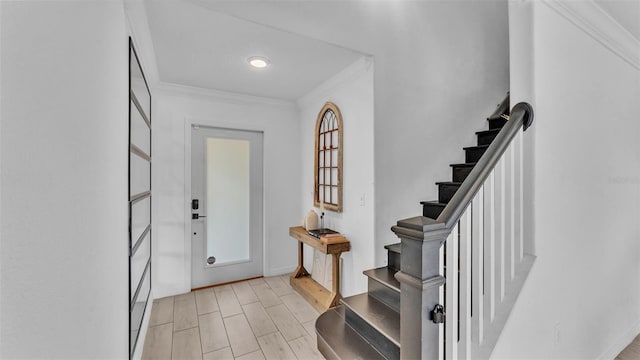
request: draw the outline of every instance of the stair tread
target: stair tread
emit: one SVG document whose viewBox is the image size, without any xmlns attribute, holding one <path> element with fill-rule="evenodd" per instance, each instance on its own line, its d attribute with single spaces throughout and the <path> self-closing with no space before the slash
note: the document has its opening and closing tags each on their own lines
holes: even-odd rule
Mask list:
<svg viewBox="0 0 640 360">
<path fill-rule="evenodd" d="M 401 243 L 397 243 L 393 244 L 385 245 L 384 248 L 391 252 L 397 253 L 400 254 L 401 252 Z"/>
<path fill-rule="evenodd" d="M 489 147 L 489 145 L 480 145 L 476 146 L 464 147 L 463 150 L 467 150 L 480 149 L 485 149 Z"/>
<path fill-rule="evenodd" d="M 364 271 L 363 270 L 363 274 L 383 284 L 393 290 L 399 293 L 400 291 L 400 284 L 398 280 L 394 276 L 396 271 L 387 267 L 382 267 L 380 268 L 372 269 Z"/>
<path fill-rule="evenodd" d="M 494 128 L 496 129 L 491 129 L 479 131 L 478 130 L 475 134 L 479 135 L 486 134 L 498 133 L 501 129 L 502 128 Z"/>
<path fill-rule="evenodd" d="M 419 203 L 423 205 L 427 204 L 437 206 L 444 207 L 448 204 L 444 203 L 441 203 L 437 201 L 439 200 L 433 200 L 429 201 L 422 201 Z"/>
<path fill-rule="evenodd" d="M 436 182 L 436 185 L 451 185 L 458 186 L 462 184 L 462 182 L 451 182 L 444 181 L 440 182 Z"/>
<path fill-rule="evenodd" d="M 509 117 L 509 114 L 504 113 L 502 114 L 487 117 L 486 121 L 487 120 L 498 120 L 502 119 L 504 120 L 508 120 L 508 118 L 503 117 L 505 116 Z"/>
<path fill-rule="evenodd" d="M 472 163 L 462 163 L 450 164 L 450 167 L 473 167 L 478 163 L 474 162 L 470 162 Z"/>
<path fill-rule="evenodd" d="M 316 333 L 331 349 L 335 353 L 337 358 L 346 359 L 376 359 L 384 360 L 385 358 L 370 344 L 346 323 L 344 316 L 344 306 L 339 306 L 328 310 L 319 316 L 316 322 Z"/>
<path fill-rule="evenodd" d="M 352 311 L 364 320 L 378 332 L 387 338 L 397 346 L 400 347 L 400 314 L 381 302 L 372 297 L 368 293 L 365 293 L 341 299 L 344 306 Z"/>
</svg>

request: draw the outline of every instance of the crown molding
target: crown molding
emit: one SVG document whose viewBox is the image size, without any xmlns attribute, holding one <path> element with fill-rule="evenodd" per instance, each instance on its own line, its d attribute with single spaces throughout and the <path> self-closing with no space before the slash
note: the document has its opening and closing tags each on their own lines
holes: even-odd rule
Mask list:
<svg viewBox="0 0 640 360">
<path fill-rule="evenodd" d="M 301 97 L 296 101 L 297 105 L 301 108 L 312 103 L 318 99 L 325 98 L 338 88 L 357 79 L 371 69 L 373 65 L 373 58 L 369 56 L 363 56 L 332 77 L 325 81 L 305 95 Z"/>
<path fill-rule="evenodd" d="M 160 81 L 154 89 L 171 95 L 194 97 L 199 97 L 206 100 L 236 104 L 256 104 L 286 108 L 291 109 L 296 109 L 295 101 L 256 96 L 236 93 L 219 90 L 195 87 Z"/>
<path fill-rule="evenodd" d="M 622 59 L 638 70 L 640 70 L 640 41 L 592 0 L 577 1 L 555 0 L 543 0 L 542 3 L 546 5 L 571 22 L 588 35 Z"/>
</svg>

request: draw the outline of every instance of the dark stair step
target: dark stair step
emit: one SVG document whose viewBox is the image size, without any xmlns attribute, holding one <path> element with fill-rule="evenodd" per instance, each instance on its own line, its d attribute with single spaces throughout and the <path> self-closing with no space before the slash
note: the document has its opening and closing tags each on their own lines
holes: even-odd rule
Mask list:
<svg viewBox="0 0 640 360">
<path fill-rule="evenodd" d="M 401 270 L 401 243 L 394 244 L 386 245 L 384 247 L 387 251 L 387 255 L 388 259 L 387 266 L 397 271 Z"/>
<path fill-rule="evenodd" d="M 441 203 L 437 201 L 422 201 L 421 203 L 423 207 L 423 216 L 426 217 L 436 220 L 440 214 L 444 209 L 447 204 L 445 203 Z"/>
<path fill-rule="evenodd" d="M 436 185 L 438 185 L 439 190 L 438 193 L 438 203 L 448 203 L 451 199 L 462 183 L 460 182 L 437 182 Z"/>
<path fill-rule="evenodd" d="M 383 267 L 364 271 L 363 274 L 368 277 L 368 291 L 369 295 L 382 302 L 393 309 L 398 312 L 400 311 L 400 283 L 394 276 L 397 270 L 386 267 Z"/>
<path fill-rule="evenodd" d="M 465 162 L 468 163 L 474 163 L 478 161 L 484 153 L 488 147 L 490 145 L 480 145 L 482 146 L 477 146 L 467 147 L 463 148 L 465 152 Z"/>
<path fill-rule="evenodd" d="M 500 132 L 501 128 L 495 128 L 497 129 L 493 129 L 481 131 L 476 132 L 477 138 L 477 145 L 489 145 L 494 139 L 498 134 Z"/>
<path fill-rule="evenodd" d="M 334 360 L 341 359 L 364 359 L 384 360 L 385 358 L 351 327 L 346 324 L 343 305 L 328 310 L 319 316 L 315 324 L 317 336 L 317 343 L 318 349 L 326 359 Z"/>
<path fill-rule="evenodd" d="M 489 129 L 497 129 L 501 128 L 505 125 L 508 120 L 501 116 L 498 116 L 494 117 L 486 118 L 489 123 Z"/>
<path fill-rule="evenodd" d="M 388 359 L 399 359 L 400 355 L 400 314 L 396 311 L 371 296 L 367 293 L 356 295 L 341 299 L 345 309 L 345 317 L 347 324 L 355 330 L 383 355 Z"/>
<path fill-rule="evenodd" d="M 474 162 L 472 163 L 450 164 L 452 168 L 452 181 L 455 182 L 463 182 L 469 174 L 475 165 L 476 163 Z"/>
</svg>

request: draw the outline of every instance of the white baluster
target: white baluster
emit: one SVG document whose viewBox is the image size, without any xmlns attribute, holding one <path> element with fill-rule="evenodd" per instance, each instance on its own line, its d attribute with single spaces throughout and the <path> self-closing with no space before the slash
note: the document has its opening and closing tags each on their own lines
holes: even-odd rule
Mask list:
<svg viewBox="0 0 640 360">
<path fill-rule="evenodd" d="M 496 271 L 495 266 L 495 225 L 494 221 L 495 215 L 495 201 L 494 197 L 495 187 L 495 173 L 492 171 L 483 187 L 484 195 L 483 193 L 484 200 L 483 205 L 484 209 L 483 213 L 484 217 L 484 270 L 483 274 L 484 280 L 484 320 L 485 326 L 490 325 L 495 315 L 495 275 Z"/>
<path fill-rule="evenodd" d="M 504 296 L 504 292 L 505 248 L 504 243 L 505 229 L 505 200 L 504 158 L 500 158 L 494 170 L 495 178 L 494 192 L 495 202 L 495 215 L 494 219 L 495 227 L 495 283 L 495 306 L 498 307 L 501 303 Z"/>
<path fill-rule="evenodd" d="M 460 359 L 467 359 L 470 355 L 471 331 L 471 245 L 472 241 L 471 220 L 471 207 L 469 206 L 462 215 L 459 222 L 459 279 L 459 336 L 459 346 L 458 355 Z"/>
<path fill-rule="evenodd" d="M 445 359 L 458 359 L 458 284 L 459 286 L 458 277 L 458 251 L 459 247 L 458 236 L 458 225 L 455 225 L 446 241 L 447 250 L 446 255 L 447 260 L 446 267 L 446 309 L 445 344 L 446 348 Z"/>
<path fill-rule="evenodd" d="M 472 212 L 472 245 L 471 249 L 472 255 L 472 339 L 475 345 L 481 345 L 484 333 L 484 272 L 484 185 L 475 196 L 471 206 Z"/>
<path fill-rule="evenodd" d="M 522 260 L 524 251 L 523 246 L 523 175 L 523 135 L 520 130 L 515 137 L 512 145 L 514 149 L 514 210 L 515 214 L 514 221 L 514 235 L 516 243 L 516 247 L 515 251 L 516 257 L 516 264 L 520 264 Z"/>
<path fill-rule="evenodd" d="M 504 272 L 505 276 L 505 289 L 508 287 L 515 274 L 513 261 L 514 259 L 514 235 L 513 231 L 514 215 L 513 170 L 513 144 L 510 144 L 503 156 L 504 172 L 504 204 L 505 208 L 504 215 L 504 237 L 503 235 L 505 251 L 505 268 Z"/>
</svg>

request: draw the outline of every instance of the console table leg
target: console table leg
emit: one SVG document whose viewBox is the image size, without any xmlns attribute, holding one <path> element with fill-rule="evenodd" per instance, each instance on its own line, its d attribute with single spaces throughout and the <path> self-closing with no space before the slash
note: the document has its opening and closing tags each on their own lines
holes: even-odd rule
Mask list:
<svg viewBox="0 0 640 360">
<path fill-rule="evenodd" d="M 340 299 L 340 259 L 341 253 L 332 254 L 332 291 L 335 297 L 333 306 L 337 305 L 337 304 Z"/>
<path fill-rule="evenodd" d="M 304 260 L 303 255 L 303 248 L 304 244 L 302 242 L 298 242 L 298 266 L 294 272 L 292 276 L 294 278 L 299 278 L 297 277 L 308 275 L 308 273 L 306 269 L 305 269 L 303 265 Z"/>
</svg>

